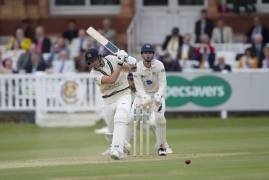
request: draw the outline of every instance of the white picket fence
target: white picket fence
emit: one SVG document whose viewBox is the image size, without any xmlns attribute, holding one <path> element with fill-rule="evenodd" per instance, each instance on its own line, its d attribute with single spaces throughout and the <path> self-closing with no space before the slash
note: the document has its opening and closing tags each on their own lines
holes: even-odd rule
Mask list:
<svg viewBox="0 0 269 180">
<path fill-rule="evenodd" d="M 45 111 L 60 112 L 64 112 L 72 110 L 73 112 L 86 111 L 95 111 L 100 97 L 96 95 L 97 90 L 94 82 L 90 79 L 88 74 L 77 74 L 55 75 L 40 74 L 40 75 L 25 74 L 23 75 L 0 75 L 0 111 L 33 111 L 37 108 Z M 67 99 L 71 97 L 71 101 Z"/>
</svg>

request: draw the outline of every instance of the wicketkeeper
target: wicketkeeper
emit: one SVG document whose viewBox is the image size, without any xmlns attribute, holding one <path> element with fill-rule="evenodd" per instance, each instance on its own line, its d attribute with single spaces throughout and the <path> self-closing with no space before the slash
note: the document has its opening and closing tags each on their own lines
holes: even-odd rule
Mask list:
<svg viewBox="0 0 269 180">
<path fill-rule="evenodd" d="M 108 127 L 108 132 L 107 136 L 111 141 L 110 155 L 112 159 L 122 159 L 126 157 L 124 150 L 126 139 L 127 124 L 129 123 L 130 119 L 131 102 L 132 102 L 130 89 L 128 84 L 127 77 L 128 72 L 137 67 L 136 66 L 136 59 L 132 57 L 128 56 L 126 52 L 122 50 L 117 53 L 117 56 L 110 55 L 103 57 L 99 54 L 97 49 L 91 48 L 93 49 L 88 49 L 85 55 L 86 62 L 90 69 L 90 75 L 99 86 L 105 105 L 106 119 L 106 123 Z"/>
<path fill-rule="evenodd" d="M 166 119 L 164 115 L 165 111 L 165 100 L 164 95 L 166 87 L 166 75 L 163 63 L 156 59 L 154 59 L 154 55 L 155 51 L 154 47 L 150 44 L 145 44 L 141 49 L 141 55 L 144 60 L 137 63 L 137 71 L 133 73 L 134 75 L 134 79 L 136 90 L 136 97 L 133 103 L 132 108 L 132 116 L 134 116 L 133 111 L 134 113 L 134 108 L 141 106 L 145 108 L 149 108 L 153 114 L 149 117 L 153 118 L 154 123 L 156 128 L 157 144 L 157 149 L 158 155 L 163 156 L 173 152 L 172 151 L 167 142 L 166 137 Z"/>
</svg>

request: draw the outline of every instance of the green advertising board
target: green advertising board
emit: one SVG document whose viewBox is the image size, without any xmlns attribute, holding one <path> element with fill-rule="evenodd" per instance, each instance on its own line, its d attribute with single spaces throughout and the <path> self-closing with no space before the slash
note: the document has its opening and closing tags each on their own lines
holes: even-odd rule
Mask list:
<svg viewBox="0 0 269 180">
<path fill-rule="evenodd" d="M 166 101 L 166 106 L 172 108 L 180 107 L 188 103 L 192 103 L 199 106 L 206 107 L 212 107 L 220 105 L 224 103 L 231 97 L 232 89 L 230 85 L 226 80 L 221 77 L 210 75 L 206 75 L 197 77 L 192 80 L 185 79 L 185 78 L 178 75 L 168 75 L 167 78 Z"/>
</svg>

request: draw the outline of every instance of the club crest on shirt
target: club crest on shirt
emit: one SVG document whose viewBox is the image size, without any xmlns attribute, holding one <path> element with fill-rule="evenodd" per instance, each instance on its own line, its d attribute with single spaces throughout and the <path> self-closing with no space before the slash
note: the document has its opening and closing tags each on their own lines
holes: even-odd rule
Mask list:
<svg viewBox="0 0 269 180">
<path fill-rule="evenodd" d="M 151 80 L 146 80 L 146 84 L 148 85 L 152 85 L 153 81 Z"/>
</svg>

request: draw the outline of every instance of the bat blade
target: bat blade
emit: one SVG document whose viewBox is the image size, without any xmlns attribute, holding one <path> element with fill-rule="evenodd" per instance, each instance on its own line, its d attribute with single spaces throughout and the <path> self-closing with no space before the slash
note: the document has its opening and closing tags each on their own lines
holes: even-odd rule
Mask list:
<svg viewBox="0 0 269 180">
<path fill-rule="evenodd" d="M 120 49 L 116 46 L 101 34 L 92 27 L 89 27 L 86 32 L 93 38 L 102 45 L 110 52 L 113 54 L 116 54 L 119 50 Z"/>
</svg>

